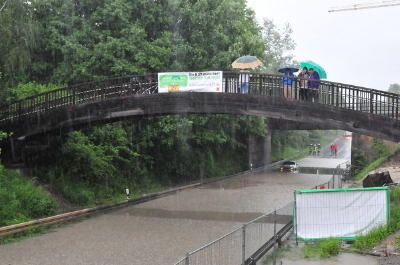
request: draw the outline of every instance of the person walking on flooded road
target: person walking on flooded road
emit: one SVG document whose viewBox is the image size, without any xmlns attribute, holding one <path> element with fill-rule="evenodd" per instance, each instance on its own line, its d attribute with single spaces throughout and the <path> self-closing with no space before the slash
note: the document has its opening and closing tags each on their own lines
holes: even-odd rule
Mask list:
<svg viewBox="0 0 400 265">
<path fill-rule="evenodd" d="M 333 144 L 333 153 L 335 157 L 337 157 L 338 145 L 337 144 Z"/>
</svg>

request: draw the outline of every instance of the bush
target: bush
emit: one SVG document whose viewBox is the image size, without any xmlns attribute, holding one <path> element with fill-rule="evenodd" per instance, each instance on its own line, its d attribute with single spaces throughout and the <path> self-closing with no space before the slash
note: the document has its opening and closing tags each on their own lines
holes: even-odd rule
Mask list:
<svg viewBox="0 0 400 265">
<path fill-rule="evenodd" d="M 327 239 L 319 242 L 315 244 L 311 244 L 304 246 L 302 250 L 306 258 L 327 258 L 331 256 L 336 255 L 339 253 L 340 249 L 340 243 L 338 239 Z"/>
<path fill-rule="evenodd" d="M 54 214 L 57 208 L 57 204 L 50 196 L 50 195 L 35 185 L 29 180 L 21 176 L 14 171 L 5 170 L 0 164 L 0 226 L 9 225 L 18 223 L 30 220 L 32 218 L 38 218 Z"/>
<path fill-rule="evenodd" d="M 365 235 L 360 237 L 355 241 L 354 246 L 356 249 L 363 250 L 369 249 L 371 248 L 381 241 L 387 236 L 390 234 L 387 226 L 382 226 L 372 230 L 367 234 Z"/>
<path fill-rule="evenodd" d="M 321 242 L 320 247 L 321 245 L 320 256 L 324 258 L 339 254 L 340 248 L 340 244 L 339 240 L 335 239 L 329 239 Z"/>
<path fill-rule="evenodd" d="M 95 197 L 96 199 L 94 192 L 90 190 L 90 188 L 85 185 L 81 184 L 74 184 L 66 183 L 60 187 L 64 197 L 69 201 L 72 203 L 80 205 L 90 205 L 95 203 Z"/>
</svg>

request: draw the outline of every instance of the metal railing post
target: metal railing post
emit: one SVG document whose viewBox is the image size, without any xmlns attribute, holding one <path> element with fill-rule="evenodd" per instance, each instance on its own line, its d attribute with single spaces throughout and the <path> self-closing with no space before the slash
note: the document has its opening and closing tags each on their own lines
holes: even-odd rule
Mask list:
<svg viewBox="0 0 400 265">
<path fill-rule="evenodd" d="M 277 241 L 276 224 L 276 208 L 274 211 L 274 236 L 273 243 L 274 241 L 273 246 L 273 264 L 275 265 L 276 263 L 276 245 Z"/>
<path fill-rule="evenodd" d="M 374 95 L 372 90 L 370 93 L 370 111 L 368 112 L 373 113 L 373 103 Z"/>
<path fill-rule="evenodd" d="M 228 87 L 228 77 L 225 75 L 224 79 L 225 77 L 225 91 L 223 92 L 228 93 L 229 92 Z"/>
<path fill-rule="evenodd" d="M 20 118 L 22 113 L 21 102 L 20 100 L 17 105 L 17 114 L 18 112 L 17 116 L 19 120 Z"/>
<path fill-rule="evenodd" d="M 277 240 L 276 233 L 276 219 L 277 215 L 276 212 L 276 208 L 274 211 L 274 241 L 276 244 L 276 238 Z"/>
<path fill-rule="evenodd" d="M 246 259 L 245 255 L 246 241 L 246 225 L 243 225 L 242 230 L 242 265 L 245 265 L 245 261 Z"/>
<path fill-rule="evenodd" d="M 73 96 L 72 100 L 73 99 L 72 101 L 74 102 L 72 102 L 74 106 L 76 103 L 76 90 L 73 86 L 72 88 Z"/>
<path fill-rule="evenodd" d="M 336 87 L 336 107 L 339 107 L 339 88 L 337 84 Z"/>
<path fill-rule="evenodd" d="M 190 265 L 190 261 L 189 260 L 190 256 L 188 252 L 186 255 L 185 261 L 185 265 Z"/>
<path fill-rule="evenodd" d="M 47 92 L 45 96 L 45 111 L 48 112 L 50 108 L 49 105 L 50 104 L 49 101 L 49 92 Z"/>
</svg>

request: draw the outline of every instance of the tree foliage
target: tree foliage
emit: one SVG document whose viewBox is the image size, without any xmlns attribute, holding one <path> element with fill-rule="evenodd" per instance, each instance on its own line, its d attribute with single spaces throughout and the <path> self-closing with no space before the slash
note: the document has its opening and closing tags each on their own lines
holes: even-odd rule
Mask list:
<svg viewBox="0 0 400 265">
<path fill-rule="evenodd" d="M 40 30 L 37 22 L 33 17 L 33 11 L 29 1 L 9 0 L 0 13 L 0 37 L 1 35 L 0 48 L 1 51 L 0 56 L 0 100 L 4 101 L 7 95 L 4 88 L 16 86 L 19 82 L 28 80 L 30 78 L 29 73 L 33 62 L 32 58 L 33 58 L 34 49 L 37 48 L 37 41 L 39 30 Z"/>
<path fill-rule="evenodd" d="M 35 161 L 36 165 L 42 165 L 37 172 L 42 176 L 47 176 L 47 181 L 59 186 L 65 196 L 73 202 L 81 204 L 89 204 L 105 198 L 111 198 L 118 194 L 122 194 L 127 186 L 133 191 L 147 190 L 160 185 L 166 186 L 193 181 L 199 178 L 214 176 L 226 175 L 248 169 L 247 148 L 248 134 L 266 135 L 267 130 L 264 119 L 259 117 L 224 115 L 187 115 L 181 116 L 173 115 L 169 116 L 143 118 L 138 121 L 114 123 L 85 130 L 71 132 L 65 139 L 53 146 L 53 150 L 41 157 L 41 161 Z"/>
<path fill-rule="evenodd" d="M 228 0 L 224 1 L 202 0 L 189 0 L 157 1 L 139 0 L 135 1 L 123 0 L 86 0 L 82 1 L 70 0 L 40 0 L 26 1 L 10 0 L 9 4 L 0 17 L 2 26 L 0 33 L 3 40 L 0 46 L 6 53 L 0 57 L 0 71 L 3 77 L 2 87 L 17 85 L 8 81 L 31 81 L 61 83 L 71 83 L 128 74 L 132 72 L 150 72 L 182 70 L 228 70 L 231 62 L 237 57 L 246 54 L 251 54 L 263 58 L 265 47 L 260 30 L 254 19 L 254 12 L 246 7 L 246 0 Z"/>
<path fill-rule="evenodd" d="M 400 94 L 400 84 L 396 83 L 392 84 L 391 84 L 388 89 L 388 92 L 399 94 Z"/>
<path fill-rule="evenodd" d="M 292 38 L 292 30 L 289 24 L 284 25 L 283 27 L 279 27 L 273 23 L 273 21 L 265 17 L 263 25 L 262 32 L 263 40 L 266 45 L 265 56 L 265 60 L 264 71 L 271 72 L 276 72 L 280 66 L 289 64 L 293 63 L 293 56 L 291 53 L 295 47 L 295 44 Z"/>
<path fill-rule="evenodd" d="M 34 0 L 28 1 L 8 0 L 13 4 L 7 7 L 7 14 L 0 14 L 2 26 L 0 30 L 2 41 L 0 46 L 5 53 L 0 56 L 0 90 L 8 93 L 7 98 L 16 99 L 47 91 L 61 86 L 89 80 L 96 80 L 138 72 L 229 70 L 232 62 L 239 56 L 254 55 L 267 63 L 266 69 L 275 71 L 279 64 L 290 62 L 291 57 L 287 52 L 294 47 L 289 26 L 281 30 L 267 19 L 261 26 L 256 23 L 253 11 L 246 6 L 246 0 L 168 0 Z M 177 116 L 152 117 L 73 132 L 52 146 L 52 150 L 43 155 L 38 175 L 57 185 L 71 201 L 84 204 L 92 203 L 96 198 L 110 197 L 128 187 L 137 191 L 161 184 L 168 185 L 203 177 L 225 175 L 248 168 L 247 148 L 249 134 L 266 135 L 265 118 L 228 115 L 184 115 Z"/>
</svg>

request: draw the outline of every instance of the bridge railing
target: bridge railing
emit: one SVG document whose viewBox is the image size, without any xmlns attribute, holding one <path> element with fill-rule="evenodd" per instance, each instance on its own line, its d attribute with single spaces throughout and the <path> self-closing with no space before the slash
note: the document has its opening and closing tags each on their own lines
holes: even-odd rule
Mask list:
<svg viewBox="0 0 400 265">
<path fill-rule="evenodd" d="M 330 105 L 337 107 L 371 113 L 386 116 L 393 118 L 398 119 L 399 98 L 398 94 L 346 84 L 321 80 L 302 79 L 294 77 L 284 77 L 281 75 L 276 75 L 261 73 L 250 73 L 248 78 L 249 80 L 249 94 L 255 94 L 273 96 L 284 96 L 283 91 L 283 77 L 291 81 L 286 84 L 292 92 L 292 99 Z M 242 73 L 224 73 L 225 80 L 224 80 L 226 92 L 231 93 L 244 93 L 240 90 L 241 80 L 248 79 L 241 77 Z M 310 82 L 314 82 L 315 87 L 310 87 Z"/>
<path fill-rule="evenodd" d="M 130 77 L 121 77 L 108 79 L 106 80 L 83 83 L 42 93 L 19 100 L 6 106 L 0 107 L 0 122 L 17 122 L 22 118 L 38 113 L 48 112 L 58 108 L 70 105 L 74 105 L 103 100 L 114 97 L 125 96 L 132 94 L 150 94 L 157 93 L 157 74 L 147 74 L 149 75 L 136 76 L 134 80 Z"/>
<path fill-rule="evenodd" d="M 399 119 L 399 95 L 393 93 L 356 86 L 322 80 L 301 79 L 294 77 L 285 77 L 278 75 L 262 73 L 238 72 L 223 72 L 223 89 L 224 93 L 249 94 L 277 97 L 284 97 L 283 91 L 285 86 L 291 93 L 291 99 L 296 100 L 331 105 L 335 107 L 370 113 L 395 119 Z M 106 80 L 83 83 L 43 93 L 19 100 L 0 108 L 0 124 L 19 121 L 23 118 L 39 113 L 48 112 L 64 106 L 75 105 L 135 94 L 150 94 L 157 93 L 157 74 L 150 74 L 141 76 L 112 78 Z M 248 81 L 248 91 L 243 90 L 241 85 Z"/>
</svg>

